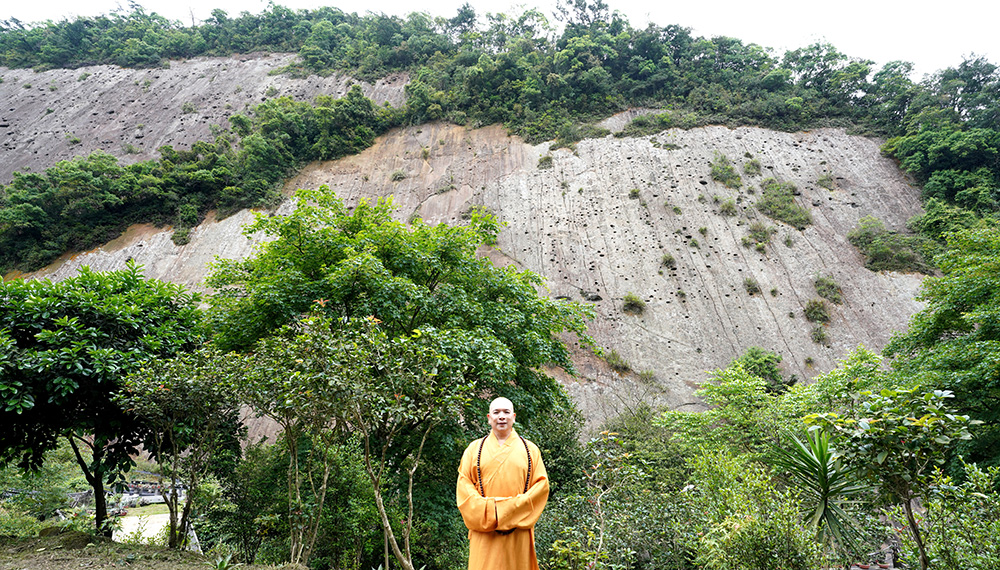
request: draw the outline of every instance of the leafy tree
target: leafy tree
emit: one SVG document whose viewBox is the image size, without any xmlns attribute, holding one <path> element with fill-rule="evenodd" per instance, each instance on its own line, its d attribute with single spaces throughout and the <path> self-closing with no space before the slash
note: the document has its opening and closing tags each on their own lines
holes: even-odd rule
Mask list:
<svg viewBox="0 0 1000 570">
<path fill-rule="evenodd" d="M 996 360 L 1000 350 L 1000 290 L 996 278 L 1000 273 L 1000 229 L 982 228 L 953 233 L 948 236 L 948 249 L 936 259 L 943 276 L 925 278 L 919 298 L 927 303 L 926 307 L 912 317 L 906 332 L 894 335 L 886 349 L 886 354 L 893 358 L 893 368 L 901 382 L 924 387 L 946 389 L 954 394 L 954 404 L 960 412 L 984 423 L 974 439 L 960 442 L 956 449 L 970 461 L 987 465 L 1000 465 L 1000 363 Z"/>
<path fill-rule="evenodd" d="M 864 473 L 881 491 L 887 499 L 903 506 L 910 532 L 918 548 L 921 568 L 926 570 L 930 563 L 923 533 L 913 513 L 912 501 L 928 497 L 933 468 L 944 465 L 947 451 L 959 441 L 972 439 L 968 427 L 982 422 L 956 413 L 946 405 L 946 400 L 954 396 L 948 391 L 923 392 L 915 388 L 884 389 L 877 394 L 865 392 L 858 408 L 846 415 L 830 412 L 811 414 L 804 418 L 807 424 L 820 427 L 844 439 L 840 448 L 846 460 Z"/>
<path fill-rule="evenodd" d="M 782 360 L 781 356 L 773 352 L 757 347 L 749 347 L 741 356 L 734 360 L 734 363 L 739 362 L 745 371 L 751 374 L 764 379 L 767 383 L 767 390 L 772 393 L 782 393 L 795 383 L 795 379 L 785 380 L 779 366 Z"/>
<path fill-rule="evenodd" d="M 491 214 L 474 210 L 466 227 L 405 225 L 392 219 L 391 201 L 361 202 L 351 211 L 325 187 L 317 191 L 298 191 L 298 207 L 288 216 L 260 216 L 244 231 L 269 235 L 254 257 L 242 261 L 217 260 L 209 281 L 218 291 L 211 301 L 216 342 L 226 349 L 254 349 L 243 385 L 249 388 L 248 403 L 282 423 L 293 459 L 297 455 L 294 432 L 307 435 L 318 467 L 315 489 L 322 489 L 325 460 L 319 454 L 344 437 L 339 428 L 353 425 L 365 450 L 366 470 L 378 497 L 397 496 L 409 503 L 410 483 L 424 449 L 443 465 L 456 460 L 467 433 L 483 431 L 486 403 L 478 397 L 466 403 L 421 393 L 454 376 L 448 385 L 475 387 L 477 396 L 506 393 L 516 404 L 525 430 L 544 417 L 572 408 L 563 389 L 540 369 L 549 362 L 572 370 L 566 347 L 556 335 L 570 330 L 586 345 L 590 342 L 582 330 L 589 313 L 583 306 L 538 296 L 539 277 L 531 273 L 498 268 L 475 252 L 485 243 L 493 243 L 500 226 Z M 413 560 L 407 544 L 412 513 L 401 528 L 387 524 L 384 506 L 379 505 L 383 526 L 398 560 Z M 447 494 L 413 488 L 413 498 L 431 513 Z M 437 471 L 434 485 L 452 487 L 454 475 Z M 461 412 L 439 417 L 436 411 L 451 409 L 460 404 Z M 404 379 L 391 371 L 409 370 L 425 361 Z M 307 313 L 330 320 L 320 321 L 300 320 Z M 288 508 L 304 512 L 294 495 Z M 427 354 L 405 352 L 426 345 Z M 404 383 L 424 377 L 422 386 Z M 547 434 L 539 433 L 540 445 L 546 445 Z"/>
<path fill-rule="evenodd" d="M 131 457 L 148 434 L 148 428 L 137 415 L 119 406 L 113 399 L 127 373 L 138 369 L 147 359 L 167 357 L 194 348 L 201 340 L 198 298 L 177 285 L 142 278 L 141 268 L 131 262 L 125 270 L 100 273 L 83 268 L 78 276 L 54 283 L 48 280 L 14 280 L 0 285 L 0 462 L 15 462 L 23 469 L 38 469 L 44 460 L 45 452 L 55 448 L 60 439 L 67 440 L 85 477 L 95 494 L 95 522 L 100 532 L 111 533 L 104 524 L 107 516 L 105 486 L 120 480 L 133 464 Z"/>
<path fill-rule="evenodd" d="M 393 208 L 390 199 L 371 204 L 363 200 L 351 212 L 326 186 L 314 191 L 298 190 L 298 206 L 287 216 L 259 215 L 244 231 L 248 236 L 260 232 L 272 239 L 262 244 L 255 256 L 244 260 L 217 260 L 207 282 L 219 291 L 211 300 L 216 342 L 224 349 L 244 349 L 315 307 L 333 318 L 376 317 L 389 338 L 405 337 L 427 327 L 463 335 L 463 344 L 440 347 L 443 353 L 465 367 L 483 394 L 520 390 L 520 395 L 512 398 L 527 424 L 536 410 L 554 410 L 566 405 L 565 395 L 555 382 L 537 369 L 547 362 L 572 370 L 567 348 L 556 334 L 573 331 L 582 342 L 590 343 L 583 330 L 590 312 L 580 304 L 540 297 L 534 288 L 542 283 L 536 274 L 494 267 L 490 261 L 475 254 L 482 243 L 493 243 L 500 226 L 491 214 L 473 210 L 468 227 L 406 225 L 391 219 Z M 469 418 L 485 417 L 485 402 Z"/>
<path fill-rule="evenodd" d="M 156 358 L 125 379 L 123 390 L 115 400 L 130 413 L 136 414 L 149 432 L 143 449 L 151 454 L 170 483 L 161 492 L 169 511 L 168 548 L 180 548 L 186 545 L 195 511 L 195 501 L 218 456 L 238 442 L 240 419 L 240 405 L 227 378 L 231 373 L 224 368 L 224 358 L 207 348 L 166 360 Z M 186 490 L 182 501 L 178 488 L 183 484 Z"/>
<path fill-rule="evenodd" d="M 299 327 L 288 326 L 260 342 L 252 353 L 234 367 L 234 385 L 242 402 L 249 406 L 258 416 L 272 418 L 281 428 L 281 437 L 288 454 L 287 479 L 287 519 L 289 536 L 290 562 L 297 564 L 307 562 L 316 544 L 330 476 L 340 438 L 334 429 L 343 414 L 337 414 L 338 399 L 346 396 L 343 384 L 337 378 L 347 366 L 343 361 L 359 356 L 355 350 L 337 354 L 342 345 L 327 346 L 337 340 L 314 332 L 323 332 L 323 324 L 312 322 Z"/>
<path fill-rule="evenodd" d="M 962 478 L 953 478 L 937 471 L 932 481 L 931 495 L 923 505 L 925 509 L 923 519 L 929 537 L 928 556 L 942 566 L 991 569 L 1000 561 L 1000 543 L 996 539 L 1000 524 L 1000 467 L 982 468 L 974 464 L 962 464 Z M 904 536 L 903 547 L 915 551 L 915 545 Z"/>
</svg>

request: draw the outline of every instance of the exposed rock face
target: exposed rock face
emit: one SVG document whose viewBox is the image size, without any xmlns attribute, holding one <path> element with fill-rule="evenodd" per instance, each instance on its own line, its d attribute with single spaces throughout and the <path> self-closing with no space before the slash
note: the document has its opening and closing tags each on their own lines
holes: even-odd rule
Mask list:
<svg viewBox="0 0 1000 570">
<path fill-rule="evenodd" d="M 367 97 L 399 107 L 405 100 L 406 75 L 390 76 L 372 85 L 343 76 L 293 78 L 286 74 L 268 74 L 295 61 L 296 56 L 289 54 L 270 55 L 253 54 L 226 58 L 200 58 L 172 63 L 169 68 L 138 70 L 104 66 L 52 70 L 38 73 L 28 69 L 0 69 L 0 171 L 0 183 L 9 184 L 13 172 L 28 169 L 40 171 L 56 162 L 100 150 L 119 156 L 124 163 L 159 157 L 155 150 L 166 144 L 185 149 L 200 140 L 213 140 L 212 125 L 228 128 L 227 116 L 258 104 L 269 97 L 286 96 L 308 101 L 321 94 L 338 97 L 346 94 L 352 83 L 358 83 Z"/>
<path fill-rule="evenodd" d="M 717 127 L 666 131 L 654 137 L 582 140 L 575 151 L 555 150 L 551 169 L 537 168 L 549 145 L 530 146 L 497 126 L 474 130 L 442 123 L 390 131 L 362 154 L 306 167 L 285 189 L 328 185 L 351 205 L 363 198 L 393 195 L 402 221 L 416 214 L 431 223 L 460 223 L 469 206 L 485 205 L 508 224 L 496 248 L 485 252 L 497 263 L 512 263 L 546 276 L 549 294 L 592 304 L 598 314 L 590 329 L 599 346 L 617 350 L 636 371 L 652 371 L 652 379 L 614 373 L 598 358 L 578 350 L 579 380 L 556 371 L 593 423 L 641 399 L 694 410 L 703 407 L 692 392 L 708 371 L 724 366 L 752 345 L 780 353 L 786 373 L 806 378 L 827 370 L 859 344 L 878 351 L 921 305 L 914 300 L 921 275 L 870 273 L 845 237 L 861 217 L 873 214 L 895 230 L 919 210 L 919 193 L 878 149 L 879 142 L 830 129 L 799 133 Z M 209 219 L 191 233 L 191 243 L 178 248 L 169 240 L 169 230 L 142 226 L 97 250 L 68 256 L 38 274 L 61 278 L 75 273 L 82 264 L 101 270 L 121 268 L 129 257 L 145 265 L 148 276 L 199 287 L 213 256 L 236 258 L 250 254 L 254 243 L 239 232 L 253 214 L 245 211 L 224 220 Z M 754 207 L 763 177 L 793 182 L 801 192 L 796 201 L 811 211 L 814 223 L 802 231 L 761 216 Z M 131 96 L 154 112 L 144 121 L 160 142 L 181 145 L 201 137 L 179 112 L 180 103 L 207 91 L 193 88 L 156 103 Z M 817 295 L 813 283 L 817 276 L 831 276 L 843 289 L 844 304 L 831 305 L 826 344 L 813 343 L 803 309 Z M 710 164 L 716 152 L 727 155 L 739 171 L 748 154 L 762 163 L 763 175 L 743 178 L 743 188 L 733 191 L 710 179 Z M 752 221 L 762 221 L 778 230 L 763 252 L 741 244 Z M 282 66 L 280 57 L 242 62 L 205 60 L 191 65 L 221 66 Z M 369 93 L 398 104 L 402 89 L 388 85 L 367 87 Z M 623 312 L 623 297 L 630 292 L 645 301 L 645 311 L 637 315 Z M 719 204 L 730 197 L 738 202 L 736 216 L 720 215 Z M 259 89 L 251 80 L 234 78 L 224 92 L 232 94 L 236 82 Z M 756 280 L 761 292 L 750 296 L 744 285 L 746 279 Z M 826 173 L 833 177 L 833 189 L 821 188 L 816 182 Z M 177 108 L 176 114 L 157 120 L 162 107 Z M 206 89 L 221 82 L 223 71 L 213 81 L 198 78 Z M 674 257 L 676 268 L 662 266 L 664 253 Z M 391 181 L 397 169 L 407 173 L 402 181 Z M 24 146 L 3 156 L 21 157 Z M 347 80 L 335 80 L 343 93 Z M 260 73 L 262 81 L 280 80 Z"/>
</svg>

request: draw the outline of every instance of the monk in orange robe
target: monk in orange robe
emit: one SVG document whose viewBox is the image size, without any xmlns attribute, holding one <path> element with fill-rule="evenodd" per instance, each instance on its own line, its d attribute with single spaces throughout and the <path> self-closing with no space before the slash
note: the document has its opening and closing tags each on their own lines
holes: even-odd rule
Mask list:
<svg viewBox="0 0 1000 570">
<path fill-rule="evenodd" d="M 538 446 L 516 434 L 513 428 L 516 415 L 511 402 L 505 398 L 498 398 L 491 403 L 487 418 L 492 432 L 486 437 L 473 441 L 465 451 L 459 469 L 456 495 L 458 508 L 469 531 L 470 550 L 468 570 L 538 570 L 534 539 L 534 526 L 546 504 L 549 491 L 548 479 Z"/>
</svg>

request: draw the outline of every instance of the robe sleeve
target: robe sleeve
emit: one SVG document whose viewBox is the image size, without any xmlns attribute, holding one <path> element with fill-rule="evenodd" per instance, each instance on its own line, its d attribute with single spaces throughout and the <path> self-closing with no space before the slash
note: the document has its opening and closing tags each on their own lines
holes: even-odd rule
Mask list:
<svg viewBox="0 0 1000 570">
<path fill-rule="evenodd" d="M 496 530 L 529 529 L 534 526 L 541 514 L 546 504 L 549 492 L 549 483 L 544 465 L 539 450 L 534 444 L 530 444 L 533 469 L 532 470 L 532 478 L 527 492 L 510 498 L 496 501 Z"/>
<path fill-rule="evenodd" d="M 456 501 L 466 527 L 470 530 L 481 532 L 489 532 L 497 530 L 497 515 L 496 502 L 494 498 L 481 496 L 474 482 L 475 458 L 475 447 L 478 442 L 474 442 L 464 453 L 459 469 L 456 493 Z"/>
</svg>

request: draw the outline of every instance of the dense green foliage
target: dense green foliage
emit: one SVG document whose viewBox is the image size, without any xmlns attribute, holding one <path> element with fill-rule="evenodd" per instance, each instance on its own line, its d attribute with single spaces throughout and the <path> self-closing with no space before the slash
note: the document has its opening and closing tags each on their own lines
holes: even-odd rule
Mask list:
<svg viewBox="0 0 1000 570">
<path fill-rule="evenodd" d="M 143 448 L 160 468 L 160 475 L 170 483 L 163 495 L 170 517 L 167 533 L 167 546 L 171 548 L 186 546 L 195 512 L 204 506 L 196 502 L 204 493 L 202 489 L 212 470 L 226 454 L 239 455 L 241 404 L 226 381 L 224 360 L 212 350 L 202 348 L 171 359 L 154 359 L 125 379 L 123 390 L 117 395 L 116 402 L 129 412 L 139 417 L 147 430 Z M 185 493 L 179 493 L 179 485 L 184 485 Z"/>
<path fill-rule="evenodd" d="M 865 266 L 873 271 L 894 271 L 931 273 L 931 268 L 929 261 L 938 250 L 937 243 L 921 235 L 909 235 L 899 232 L 889 231 L 881 220 L 867 215 L 859 221 L 859 225 L 848 233 L 848 241 L 858 248 L 865 257 Z"/>
<path fill-rule="evenodd" d="M 46 280 L 0 282 L 0 463 L 15 463 L 26 469 L 37 469 L 42 464 L 45 452 L 56 448 L 59 439 L 69 440 L 84 475 L 98 498 L 96 523 L 100 529 L 105 517 L 104 486 L 118 481 L 133 463 L 132 458 L 148 432 L 138 415 L 118 405 L 113 398 L 123 374 L 136 369 L 148 358 L 163 357 L 194 348 L 201 339 L 198 297 L 185 292 L 181 286 L 143 279 L 139 267 L 131 263 L 126 270 L 101 274 L 84 268 L 79 276 L 56 283 Z M 81 448 L 88 451 L 89 459 L 85 461 Z"/>
<path fill-rule="evenodd" d="M 375 137 L 394 121 L 392 110 L 379 109 L 355 87 L 344 98 L 318 97 L 312 105 L 285 97 L 269 100 L 255 107 L 250 117 L 235 114 L 229 118 L 237 137 L 227 132 L 211 143 L 198 142 L 189 150 L 176 150 L 169 146 L 159 148 L 161 159 L 122 166 L 114 156 L 101 152 L 58 163 L 41 173 L 15 173 L 12 183 L 0 189 L 0 273 L 12 269 L 33 270 L 47 264 L 65 252 L 86 249 L 110 241 L 133 223 L 175 224 L 174 242 L 186 243 L 189 229 L 199 222 L 208 209 L 217 208 L 222 217 L 242 208 L 275 204 L 279 198 L 276 186 L 305 161 L 336 158 L 356 153 L 372 144 Z"/>
<path fill-rule="evenodd" d="M 742 185 L 742 180 L 734 167 L 728 158 L 723 154 L 716 152 L 715 156 L 711 164 L 711 175 L 713 179 L 722 183 L 728 188 L 739 189 Z"/>
<path fill-rule="evenodd" d="M 467 227 L 429 226 L 417 220 L 410 226 L 392 219 L 392 201 L 363 202 L 350 211 L 326 186 L 314 191 L 299 190 L 296 210 L 285 216 L 259 215 L 244 231 L 269 237 L 248 260 L 218 260 L 208 282 L 217 289 L 210 315 L 216 344 L 225 350 L 254 350 L 239 375 L 240 392 L 252 408 L 277 420 L 287 433 L 306 435 L 315 444 L 306 455 L 325 465 L 320 444 L 328 448 L 340 427 L 353 425 L 367 450 L 370 440 L 381 441 L 385 460 L 363 453 L 375 496 L 407 504 L 407 474 L 398 468 L 404 460 L 415 466 L 422 432 L 428 434 L 426 454 L 434 459 L 420 462 L 421 489 L 413 497 L 423 512 L 450 513 L 454 466 L 467 440 L 485 431 L 485 407 L 491 394 L 506 394 L 515 404 L 526 435 L 535 438 L 544 450 L 572 449 L 559 440 L 550 418 L 572 409 L 565 392 L 540 367 L 553 364 L 572 370 L 568 349 L 557 334 L 573 333 L 583 345 L 590 345 L 583 326 L 591 311 L 580 305 L 539 296 L 535 288 L 542 283 L 536 274 L 494 267 L 488 259 L 475 256 L 477 247 L 495 241 L 500 225 L 491 214 L 473 210 Z M 375 322 L 381 340 L 371 346 L 372 355 L 378 347 L 427 345 L 441 363 L 417 367 L 431 376 L 411 387 L 389 382 L 394 372 L 410 369 L 400 363 L 376 362 L 358 351 L 362 341 L 308 333 L 300 317 L 308 312 L 333 322 Z M 448 400 L 428 400 L 421 391 L 432 388 L 446 369 L 458 372 L 448 385 L 473 387 L 476 397 L 460 405 L 461 412 L 423 417 L 418 414 L 453 409 L 454 390 Z M 425 533 L 434 528 L 451 536 L 456 522 L 453 516 L 438 514 L 422 519 Z M 344 383 L 344 373 L 353 366 L 355 376 L 384 378 L 385 384 Z M 406 527 L 396 532 L 400 551 L 408 551 Z M 293 538 L 291 547 L 314 541 L 313 535 Z M 401 409 L 386 416 L 373 410 L 401 405 Z M 368 464 L 396 466 L 385 475 Z M 395 428 L 386 427 L 386 417 L 403 423 Z M 551 429 L 531 435 L 535 426 L 549 425 Z M 295 452 L 297 436 L 284 443 Z M 421 373 L 405 374 L 412 381 L 421 380 Z M 300 504 L 291 492 L 289 508 Z M 551 457 L 559 470 L 560 454 Z M 317 529 L 315 517 L 307 523 Z M 288 381 L 287 370 L 297 381 Z"/>
<path fill-rule="evenodd" d="M 836 434 L 842 441 L 842 454 L 849 463 L 866 474 L 888 501 L 902 506 L 913 538 L 917 546 L 918 556 L 922 570 L 927 570 L 930 564 L 923 538 L 924 533 L 912 510 L 913 502 L 929 496 L 933 469 L 945 465 L 948 450 L 958 441 L 971 439 L 970 427 L 981 422 L 956 413 L 947 400 L 954 396 L 948 391 L 937 390 L 924 392 L 917 388 L 886 388 L 877 393 L 866 391 L 861 393 L 860 405 L 845 412 L 828 412 L 808 415 L 804 418 L 807 423 Z"/>
<path fill-rule="evenodd" d="M 791 130 L 818 123 L 862 124 L 868 129 L 899 136 L 929 124 L 968 121 L 973 128 L 994 129 L 998 117 L 996 68 L 982 59 L 968 60 L 917 85 L 908 78 L 912 65 L 893 61 L 876 71 L 872 61 L 850 57 L 823 42 L 775 56 L 761 46 L 726 37 L 706 38 L 692 36 L 690 29 L 675 25 L 635 28 L 601 1 L 582 0 L 561 5 L 563 28 L 558 34 L 546 15 L 531 9 L 519 14 L 477 14 L 469 4 L 462 7 L 453 18 L 432 18 L 418 11 L 403 18 L 381 14 L 351 15 L 335 8 L 295 11 L 274 4 L 261 13 L 231 17 L 220 9 L 199 25 L 187 26 L 136 7 L 104 16 L 29 25 L 10 19 L 0 29 L 0 66 L 49 68 L 104 63 L 133 67 L 157 66 L 172 58 L 264 51 L 299 52 L 298 72 L 344 71 L 367 80 L 404 69 L 414 74 L 408 88 L 412 121 L 446 118 L 459 122 L 506 123 L 529 138 L 555 137 L 570 119 L 639 104 L 671 104 L 692 113 L 696 121 L 750 123 Z M 662 128 L 686 125 L 664 114 L 652 120 Z"/>
<path fill-rule="evenodd" d="M 1000 465 L 1000 350 L 1000 290 L 997 280 L 1000 275 L 1000 231 L 994 228 L 963 231 L 949 236 L 949 249 L 936 259 L 944 276 L 925 278 L 920 298 L 927 303 L 927 307 L 913 316 L 906 332 L 895 335 L 886 350 L 901 378 L 916 386 L 949 390 L 955 395 L 954 404 L 961 412 L 986 423 L 978 431 L 976 438 L 958 446 L 967 460 L 993 466 Z"/>
</svg>

